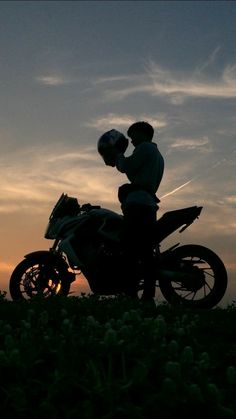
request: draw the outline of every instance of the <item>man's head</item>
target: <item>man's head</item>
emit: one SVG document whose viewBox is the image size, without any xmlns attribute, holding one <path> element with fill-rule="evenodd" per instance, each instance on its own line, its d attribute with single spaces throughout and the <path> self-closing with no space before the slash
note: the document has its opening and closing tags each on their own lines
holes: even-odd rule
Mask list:
<svg viewBox="0 0 236 419">
<path fill-rule="evenodd" d="M 131 141 L 134 146 L 136 146 L 142 143 L 143 142 L 151 142 L 154 134 L 154 129 L 149 123 L 142 121 L 134 123 L 130 126 L 127 132 L 127 134 L 131 139 L 133 141 Z"/>
</svg>

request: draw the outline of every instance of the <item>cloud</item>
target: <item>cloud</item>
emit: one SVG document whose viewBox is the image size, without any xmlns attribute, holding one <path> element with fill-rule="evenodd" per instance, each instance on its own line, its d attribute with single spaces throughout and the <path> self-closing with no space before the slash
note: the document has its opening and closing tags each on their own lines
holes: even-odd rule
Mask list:
<svg viewBox="0 0 236 419">
<path fill-rule="evenodd" d="M 96 162 L 100 160 L 98 154 L 97 156 L 97 151 L 95 147 L 87 147 L 77 152 L 73 152 L 60 153 L 48 156 L 47 159 L 48 162 L 64 161 L 65 162 L 71 163 L 71 161 L 80 161 Z"/>
<path fill-rule="evenodd" d="M 60 75 L 52 74 L 53 75 L 48 75 L 40 76 L 36 77 L 36 80 L 39 84 L 47 86 L 60 86 L 68 84 L 72 82 L 70 79 Z"/>
<path fill-rule="evenodd" d="M 203 136 L 202 138 L 179 138 L 174 141 L 169 147 L 170 147 L 170 151 L 173 151 L 173 149 L 182 151 L 185 150 L 196 150 L 200 152 L 208 152 L 212 151 L 212 146 L 207 136 Z"/>
<path fill-rule="evenodd" d="M 230 195 L 225 197 L 224 196 L 224 201 L 225 203 L 233 206 L 236 207 L 236 195 Z M 234 227 L 236 228 L 236 223 L 234 223 Z"/>
<path fill-rule="evenodd" d="M 6 273 L 10 272 L 14 269 L 14 265 L 4 262 L 0 262 L 0 272 L 2 272 Z"/>
<path fill-rule="evenodd" d="M 97 80 L 97 84 L 101 83 L 107 84 L 107 88 L 103 88 L 103 93 L 105 96 L 106 100 L 112 100 L 116 101 L 125 99 L 129 96 L 142 93 L 153 97 L 157 96 L 167 98 L 173 105 L 179 105 L 189 98 L 231 99 L 236 97 L 236 64 L 227 64 L 220 74 L 216 75 L 211 74 L 208 68 L 210 64 L 214 62 L 216 56 L 219 50 L 218 46 L 210 56 L 206 63 L 196 68 L 191 72 L 186 72 L 170 71 L 151 60 L 146 67 L 146 73 L 137 75 L 105 77 Z M 108 86 L 115 81 L 112 87 Z"/>
<path fill-rule="evenodd" d="M 225 69 L 223 73 L 223 79 L 226 84 L 230 86 L 232 85 L 236 86 L 236 64 L 232 65 L 228 65 Z"/>
<path fill-rule="evenodd" d="M 217 46 L 209 55 L 205 61 L 194 68 L 190 71 L 171 71 L 151 60 L 146 64 L 144 72 L 139 74 L 117 74 L 99 77 L 90 80 L 91 90 L 102 89 L 100 97 L 103 97 L 105 101 L 118 101 L 123 100 L 130 96 L 140 94 L 145 94 L 152 97 L 158 96 L 168 99 L 173 105 L 181 105 L 189 98 L 206 98 L 217 99 L 219 98 L 228 99 L 236 97 L 236 64 L 232 63 L 225 66 L 220 73 L 215 74 L 215 69 L 211 70 L 219 54 L 221 47 Z M 36 77 L 36 80 L 39 84 L 50 87 L 56 87 L 78 82 L 82 79 L 60 71 L 43 74 Z"/>
<path fill-rule="evenodd" d="M 150 67 L 150 75 L 153 81 L 153 95 L 168 95 L 174 104 L 175 98 L 178 97 L 180 102 L 187 97 L 217 98 L 232 98 L 236 97 L 236 89 L 235 66 L 226 66 L 218 80 L 213 80 L 209 77 L 206 81 L 204 77 L 199 77 L 194 74 L 190 75 L 183 74 L 181 76 L 165 71 L 153 62 Z"/>
<path fill-rule="evenodd" d="M 150 81 L 143 83 L 142 81 L 143 77 L 141 77 L 141 81 L 136 84 L 132 86 L 127 86 L 118 88 L 108 89 L 104 90 L 105 99 L 108 101 L 113 100 L 113 101 L 122 100 L 131 95 L 137 94 L 140 93 L 146 93 L 150 95 L 153 95 L 153 86 L 150 82 Z M 131 75 L 129 82 L 130 84 L 134 83 Z"/>
<path fill-rule="evenodd" d="M 174 98 L 176 96 L 183 100 L 187 97 L 217 98 L 236 98 L 236 79 L 235 75 L 236 65 L 230 65 L 226 66 L 221 75 L 216 80 L 209 76 L 200 77 L 193 72 L 193 74 L 186 74 L 182 73 L 181 75 L 175 74 L 164 70 L 158 65 L 152 62 L 150 65 L 150 76 L 153 81 L 153 95 L 162 95 L 164 94 Z"/>
<path fill-rule="evenodd" d="M 95 86 L 97 84 L 108 83 L 112 83 L 126 80 L 124 81 L 130 80 L 130 75 L 117 75 L 115 76 L 99 77 L 95 80 L 94 81 Z M 135 76 L 134 77 L 135 79 Z"/>
<path fill-rule="evenodd" d="M 86 125 L 91 128 L 94 128 L 100 131 L 105 131 L 112 128 L 127 128 L 133 123 L 138 120 L 148 121 L 155 128 L 164 128 L 167 124 L 167 120 L 164 114 L 154 115 L 141 114 L 139 115 L 123 114 L 119 114 L 109 113 L 106 115 L 91 119 Z"/>
<path fill-rule="evenodd" d="M 64 192 L 77 197 L 84 202 L 102 203 L 114 205 L 116 201 L 116 196 L 118 184 L 123 176 L 118 173 L 116 177 L 110 176 L 108 167 L 106 167 L 94 147 L 84 147 L 78 148 L 73 154 L 67 148 L 58 146 L 57 151 L 48 146 L 43 148 L 35 146 L 11 156 L 13 170 L 5 165 L 3 161 L 0 160 L 1 194 L 0 201 L 0 213 L 6 213 L 6 214 L 18 212 L 39 213 L 44 213 L 55 200 Z"/>
</svg>

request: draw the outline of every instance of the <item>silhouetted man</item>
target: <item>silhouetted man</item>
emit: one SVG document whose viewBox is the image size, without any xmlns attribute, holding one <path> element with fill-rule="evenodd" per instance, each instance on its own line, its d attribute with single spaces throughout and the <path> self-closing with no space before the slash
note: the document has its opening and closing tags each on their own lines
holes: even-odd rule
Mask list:
<svg viewBox="0 0 236 419">
<path fill-rule="evenodd" d="M 141 121 L 133 124 L 128 128 L 127 135 L 131 138 L 131 142 L 135 148 L 131 156 L 125 157 L 124 153 L 114 148 L 106 164 L 117 168 L 120 172 L 125 173 L 131 184 L 122 185 L 119 189 L 118 196 L 121 203 L 121 207 L 124 215 L 124 224 L 123 241 L 126 269 L 124 273 L 125 284 L 127 284 L 127 293 L 131 296 L 136 296 L 140 267 L 137 263 L 137 259 L 142 259 L 142 266 L 144 282 L 144 291 L 142 297 L 145 300 L 152 300 L 155 295 L 155 288 L 156 276 L 155 267 L 153 259 L 152 236 L 154 230 L 159 199 L 155 196 L 163 176 L 164 168 L 164 160 L 156 144 L 152 142 L 154 131 L 153 127 L 149 123 Z"/>
</svg>

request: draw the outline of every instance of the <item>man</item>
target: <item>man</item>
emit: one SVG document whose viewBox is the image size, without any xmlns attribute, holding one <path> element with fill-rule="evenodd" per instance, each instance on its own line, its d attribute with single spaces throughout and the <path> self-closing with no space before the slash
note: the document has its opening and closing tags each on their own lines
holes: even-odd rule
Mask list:
<svg viewBox="0 0 236 419">
<path fill-rule="evenodd" d="M 128 128 L 127 135 L 131 138 L 131 142 L 135 148 L 133 152 L 129 157 L 125 157 L 123 152 L 119 152 L 119 147 L 113 148 L 106 164 L 117 168 L 120 172 L 125 173 L 130 183 L 120 186 L 118 194 L 124 216 L 124 226 L 123 241 L 126 270 L 124 273 L 124 278 L 127 285 L 127 294 L 133 296 L 137 296 L 138 271 L 141 267 L 136 264 L 138 259 L 142 260 L 143 267 L 144 289 L 142 299 L 147 300 L 152 300 L 155 295 L 155 284 L 156 280 L 155 267 L 153 259 L 152 240 L 152 236 L 156 219 L 156 214 L 159 200 L 155 195 L 162 179 L 164 170 L 164 160 L 156 144 L 152 142 L 154 131 L 153 127 L 147 122 L 141 121 L 133 124 Z"/>
</svg>

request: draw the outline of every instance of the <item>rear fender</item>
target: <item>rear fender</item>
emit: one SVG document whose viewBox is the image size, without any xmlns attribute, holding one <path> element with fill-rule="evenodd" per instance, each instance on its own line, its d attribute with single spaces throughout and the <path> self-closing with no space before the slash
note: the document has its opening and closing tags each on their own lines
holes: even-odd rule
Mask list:
<svg viewBox="0 0 236 419">
<path fill-rule="evenodd" d="M 194 207 L 183 208 L 183 209 L 166 212 L 161 218 L 156 221 L 156 226 L 155 228 L 156 232 L 155 236 L 159 243 L 164 239 L 175 231 L 181 228 L 180 232 L 184 231 L 189 225 L 193 223 L 195 219 L 199 217 L 200 213 L 201 213 L 202 207 L 192 206 Z"/>
</svg>

